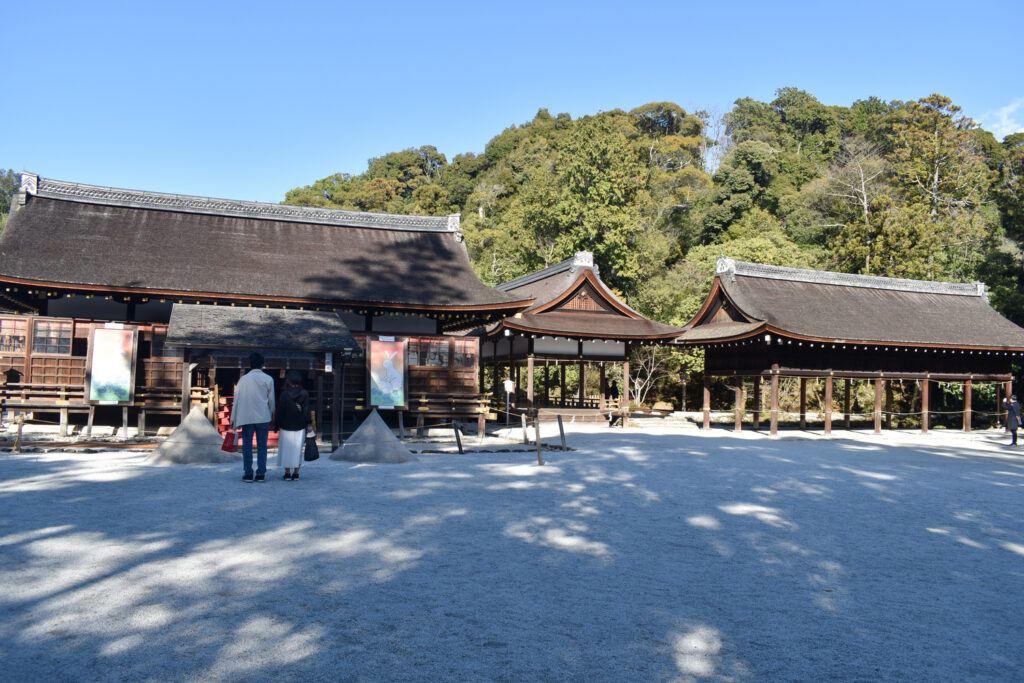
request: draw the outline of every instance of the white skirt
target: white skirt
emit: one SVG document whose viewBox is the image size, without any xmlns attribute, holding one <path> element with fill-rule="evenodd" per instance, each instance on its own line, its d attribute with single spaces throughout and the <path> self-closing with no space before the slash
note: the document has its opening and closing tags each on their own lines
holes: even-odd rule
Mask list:
<svg viewBox="0 0 1024 683">
<path fill-rule="evenodd" d="M 297 468 L 301 466 L 302 461 L 306 430 L 280 430 L 278 442 L 277 466 L 287 468 Z"/>
</svg>

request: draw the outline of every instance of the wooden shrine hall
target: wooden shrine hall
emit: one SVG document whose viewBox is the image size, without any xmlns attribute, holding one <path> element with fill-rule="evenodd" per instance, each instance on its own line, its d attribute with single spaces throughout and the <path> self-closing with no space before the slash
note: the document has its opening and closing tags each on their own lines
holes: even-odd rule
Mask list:
<svg viewBox="0 0 1024 683">
<path fill-rule="evenodd" d="M 600 278 L 591 252 L 577 252 L 574 257 L 496 287 L 517 299 L 530 299 L 534 302 L 524 310 L 489 327 L 481 333 L 481 365 L 494 367 L 496 380 L 501 375 L 510 377 L 518 387 L 525 381 L 525 398 L 529 408 L 572 408 L 580 410 L 601 411 L 612 409 L 609 398 L 609 382 L 618 380 L 606 376 L 606 362 L 622 363 L 622 373 L 618 406 L 628 407 L 630 394 L 629 361 L 631 347 L 644 344 L 669 343 L 682 333 L 682 329 L 649 320 L 620 300 Z M 586 396 L 586 370 L 589 363 L 599 363 L 599 396 Z M 578 366 L 577 390 L 571 393 L 566 390 L 565 367 L 570 364 Z M 558 374 L 558 396 L 553 398 L 550 390 L 553 386 L 552 367 Z M 540 395 L 535 395 L 535 377 L 538 370 L 543 372 Z M 621 411 L 624 426 L 628 424 L 628 408 Z"/>
<path fill-rule="evenodd" d="M 759 428 L 762 378 L 770 383 L 770 430 L 775 435 L 779 419 L 779 378 L 800 378 L 800 425 L 806 427 L 806 380 L 824 379 L 824 432 L 832 432 L 834 380 L 844 379 L 843 412 L 849 426 L 851 379 L 874 381 L 874 431 L 881 432 L 884 392 L 887 413 L 892 413 L 890 381 L 909 380 L 920 382 L 922 432 L 929 428 L 931 386 L 936 381 L 964 383 L 963 429 L 972 429 L 972 385 L 978 382 L 1002 383 L 1007 396 L 1012 392 L 1012 363 L 1024 357 L 1024 330 L 997 313 L 988 303 L 983 284 L 920 281 L 767 266 L 720 257 L 709 295 L 677 343 L 703 348 L 706 354 L 703 399 L 703 427 L 710 427 L 711 379 L 718 376 L 732 378 L 735 398 L 735 429 L 740 430 L 745 409 L 743 379 L 753 378 L 753 423 Z"/>
<path fill-rule="evenodd" d="M 348 393 L 338 397 L 339 372 L 353 339 L 364 350 L 368 343 L 399 343 L 404 351 L 404 386 L 409 408 L 432 418 L 473 417 L 487 408 L 479 390 L 477 341 L 450 333 L 495 322 L 524 308 L 530 300 L 484 285 L 472 270 L 458 216 L 408 216 L 216 199 L 62 182 L 24 173 L 0 242 L 0 368 L 5 374 L 2 395 L 7 411 L 59 414 L 64 427 L 69 413 L 97 412 L 97 419 L 127 427 L 129 411 L 138 415 L 141 433 L 147 412 L 179 420 L 195 405 L 203 406 L 211 418 L 246 368 L 249 350 L 265 352 L 267 370 L 279 383 L 287 369 L 299 369 L 315 404 L 323 406 L 318 422 L 338 421 L 348 401 L 348 414 L 368 409 L 368 361 L 348 364 Z M 122 329 L 131 368 L 125 368 L 125 394 L 116 400 L 99 400 L 89 394 L 89 365 L 93 360 L 97 330 Z M 231 314 L 230 308 L 277 310 L 278 314 L 263 317 Z M 322 433 L 340 436 L 344 424 L 320 424 Z"/>
</svg>

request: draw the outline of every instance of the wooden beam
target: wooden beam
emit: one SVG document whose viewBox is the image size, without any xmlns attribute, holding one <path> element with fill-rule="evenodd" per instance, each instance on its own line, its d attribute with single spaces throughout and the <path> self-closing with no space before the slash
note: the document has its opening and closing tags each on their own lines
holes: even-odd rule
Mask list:
<svg viewBox="0 0 1024 683">
<path fill-rule="evenodd" d="M 966 432 L 971 432 L 972 426 L 972 380 L 967 380 L 964 384 L 964 403 L 963 430 Z"/>
<path fill-rule="evenodd" d="M 807 377 L 801 377 L 799 381 L 799 397 L 800 401 L 799 405 L 800 421 L 800 430 L 806 430 L 806 401 Z"/>
<path fill-rule="evenodd" d="M 825 405 L 824 431 L 825 435 L 830 435 L 832 428 L 832 413 L 833 391 L 833 376 L 829 376 L 825 378 L 825 395 L 824 399 Z"/>
<path fill-rule="evenodd" d="M 703 412 L 702 429 L 710 429 L 710 398 L 711 394 L 710 389 L 711 381 L 711 377 L 705 372 L 703 379 L 703 395 L 702 410 Z"/>
<path fill-rule="evenodd" d="M 846 378 L 844 382 L 844 403 L 843 407 L 844 417 L 844 429 L 849 430 L 851 425 L 851 388 L 852 378 Z"/>
<path fill-rule="evenodd" d="M 770 433 L 773 437 L 778 434 L 779 402 L 779 376 L 777 367 L 771 377 L 770 399 L 771 403 L 770 414 Z"/>
<path fill-rule="evenodd" d="M 927 433 L 929 428 L 930 390 L 931 379 L 923 379 L 921 382 L 921 393 L 922 415 L 921 419 L 922 433 Z"/>
<path fill-rule="evenodd" d="M 743 377 L 738 377 L 734 386 L 735 410 L 735 416 L 734 431 L 738 432 L 742 430 L 742 421 L 744 404 L 743 389 Z"/>
<path fill-rule="evenodd" d="M 883 381 L 882 379 L 874 379 L 874 434 L 881 434 L 882 424 L 882 403 Z"/>
<path fill-rule="evenodd" d="M 759 375 L 753 377 L 753 388 L 752 388 L 754 404 L 753 405 L 753 429 L 758 430 L 760 426 L 761 402 L 761 378 Z"/>
</svg>

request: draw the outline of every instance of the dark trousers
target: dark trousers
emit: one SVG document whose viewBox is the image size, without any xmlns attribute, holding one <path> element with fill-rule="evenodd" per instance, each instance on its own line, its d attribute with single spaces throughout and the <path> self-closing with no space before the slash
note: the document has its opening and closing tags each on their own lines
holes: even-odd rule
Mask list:
<svg viewBox="0 0 1024 683">
<path fill-rule="evenodd" d="M 244 474 L 248 475 L 253 473 L 252 438 L 255 434 L 257 445 L 257 452 L 256 475 L 265 475 L 266 470 L 269 422 L 242 425 L 242 435 L 243 441 L 242 446 Z"/>
</svg>

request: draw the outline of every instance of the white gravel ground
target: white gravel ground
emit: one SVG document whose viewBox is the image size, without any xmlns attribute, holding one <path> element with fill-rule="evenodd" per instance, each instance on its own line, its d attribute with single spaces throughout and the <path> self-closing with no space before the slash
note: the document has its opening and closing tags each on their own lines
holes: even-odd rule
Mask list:
<svg viewBox="0 0 1024 683">
<path fill-rule="evenodd" d="M 1024 680 L 1024 450 L 1008 450 L 1003 433 L 839 433 L 830 438 L 796 432 L 777 438 L 743 432 L 573 426 L 568 453 L 547 453 L 548 464 L 538 468 L 534 453 L 423 454 L 417 464 L 373 465 L 320 461 L 304 468 L 299 482 L 284 482 L 273 468 L 265 484 L 242 484 L 240 465 L 146 466 L 144 452 L 0 454 L 0 679 L 7 681 L 501 680 L 506 681 L 825 680 Z"/>
</svg>

